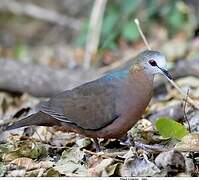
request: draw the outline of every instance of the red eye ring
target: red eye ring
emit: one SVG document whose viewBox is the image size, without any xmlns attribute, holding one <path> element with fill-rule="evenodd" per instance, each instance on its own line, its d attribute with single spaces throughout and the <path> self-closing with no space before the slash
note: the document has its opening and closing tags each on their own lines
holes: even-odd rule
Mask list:
<svg viewBox="0 0 199 180">
<path fill-rule="evenodd" d="M 149 59 L 149 64 L 152 66 L 157 66 L 157 64 L 155 60 L 151 59 L 150 61 Z"/>
</svg>

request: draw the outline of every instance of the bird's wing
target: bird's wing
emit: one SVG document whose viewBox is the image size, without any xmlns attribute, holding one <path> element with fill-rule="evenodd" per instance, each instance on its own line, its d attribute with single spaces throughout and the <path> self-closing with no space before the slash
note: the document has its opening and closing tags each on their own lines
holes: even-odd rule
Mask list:
<svg viewBox="0 0 199 180">
<path fill-rule="evenodd" d="M 110 79 L 106 77 L 85 84 L 71 90 L 66 91 L 56 96 L 41 106 L 41 111 L 48 114 L 61 121 L 74 124 L 79 127 L 86 129 L 93 130 L 101 129 L 109 124 L 119 117 L 120 115 L 116 110 L 116 99 L 118 96 L 118 84 L 121 83 L 116 81 L 122 81 L 117 78 L 112 78 Z"/>
</svg>

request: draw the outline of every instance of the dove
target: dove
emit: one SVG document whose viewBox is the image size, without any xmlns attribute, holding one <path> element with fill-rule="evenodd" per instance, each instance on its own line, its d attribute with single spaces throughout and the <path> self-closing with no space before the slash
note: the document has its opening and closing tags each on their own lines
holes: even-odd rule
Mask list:
<svg viewBox="0 0 199 180">
<path fill-rule="evenodd" d="M 173 79 L 166 68 L 166 57 L 158 51 L 146 50 L 139 53 L 136 57 L 132 58 L 132 65 L 126 69 L 120 70 L 116 70 L 95 80 L 66 91 L 60 93 L 40 105 L 38 112 L 11 124 L 5 126 L 4 130 L 10 130 L 31 125 L 42 126 L 53 126 L 60 127 L 63 131 L 74 132 L 89 137 L 93 138 L 96 143 L 96 150 L 100 150 L 99 144 L 97 142 L 97 138 L 111 139 L 110 138 L 116 139 L 120 138 L 127 133 L 127 132 L 141 117 L 149 103 L 152 97 L 154 76 L 157 74 L 161 74 L 169 79 Z"/>
</svg>

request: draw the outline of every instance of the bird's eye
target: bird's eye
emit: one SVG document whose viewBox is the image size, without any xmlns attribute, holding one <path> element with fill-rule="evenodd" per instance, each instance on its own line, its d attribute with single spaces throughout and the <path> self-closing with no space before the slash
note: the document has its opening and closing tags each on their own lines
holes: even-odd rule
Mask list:
<svg viewBox="0 0 199 180">
<path fill-rule="evenodd" d="M 156 61 L 152 59 L 153 60 L 149 60 L 150 65 L 153 66 L 157 66 L 157 65 Z"/>
</svg>

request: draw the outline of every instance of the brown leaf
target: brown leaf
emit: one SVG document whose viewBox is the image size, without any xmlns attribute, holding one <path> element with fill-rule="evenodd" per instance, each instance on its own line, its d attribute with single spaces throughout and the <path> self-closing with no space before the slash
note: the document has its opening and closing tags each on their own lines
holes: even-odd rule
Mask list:
<svg viewBox="0 0 199 180">
<path fill-rule="evenodd" d="M 88 170 L 88 175 L 91 176 L 102 176 L 102 172 L 104 177 L 105 176 L 109 176 L 108 175 L 105 170 L 109 165 L 113 163 L 113 159 L 109 158 L 108 159 L 104 159 L 99 162 L 100 163 L 95 163 L 95 166 L 91 166 L 93 167 Z M 104 174 L 103 171 L 104 171 L 105 171 Z"/>
<path fill-rule="evenodd" d="M 49 161 L 42 161 L 38 163 L 29 158 L 23 157 L 22 158 L 18 158 L 10 162 L 9 164 L 16 164 L 18 166 L 23 167 L 27 170 L 25 171 L 36 169 L 42 168 L 45 169 L 52 167 L 54 163 Z"/>
<path fill-rule="evenodd" d="M 15 165 L 23 167 L 27 170 L 37 169 L 39 167 L 38 163 L 35 163 L 32 159 L 24 157 L 20 158 L 18 158 L 10 162 L 10 164 L 17 164 Z"/>
</svg>

